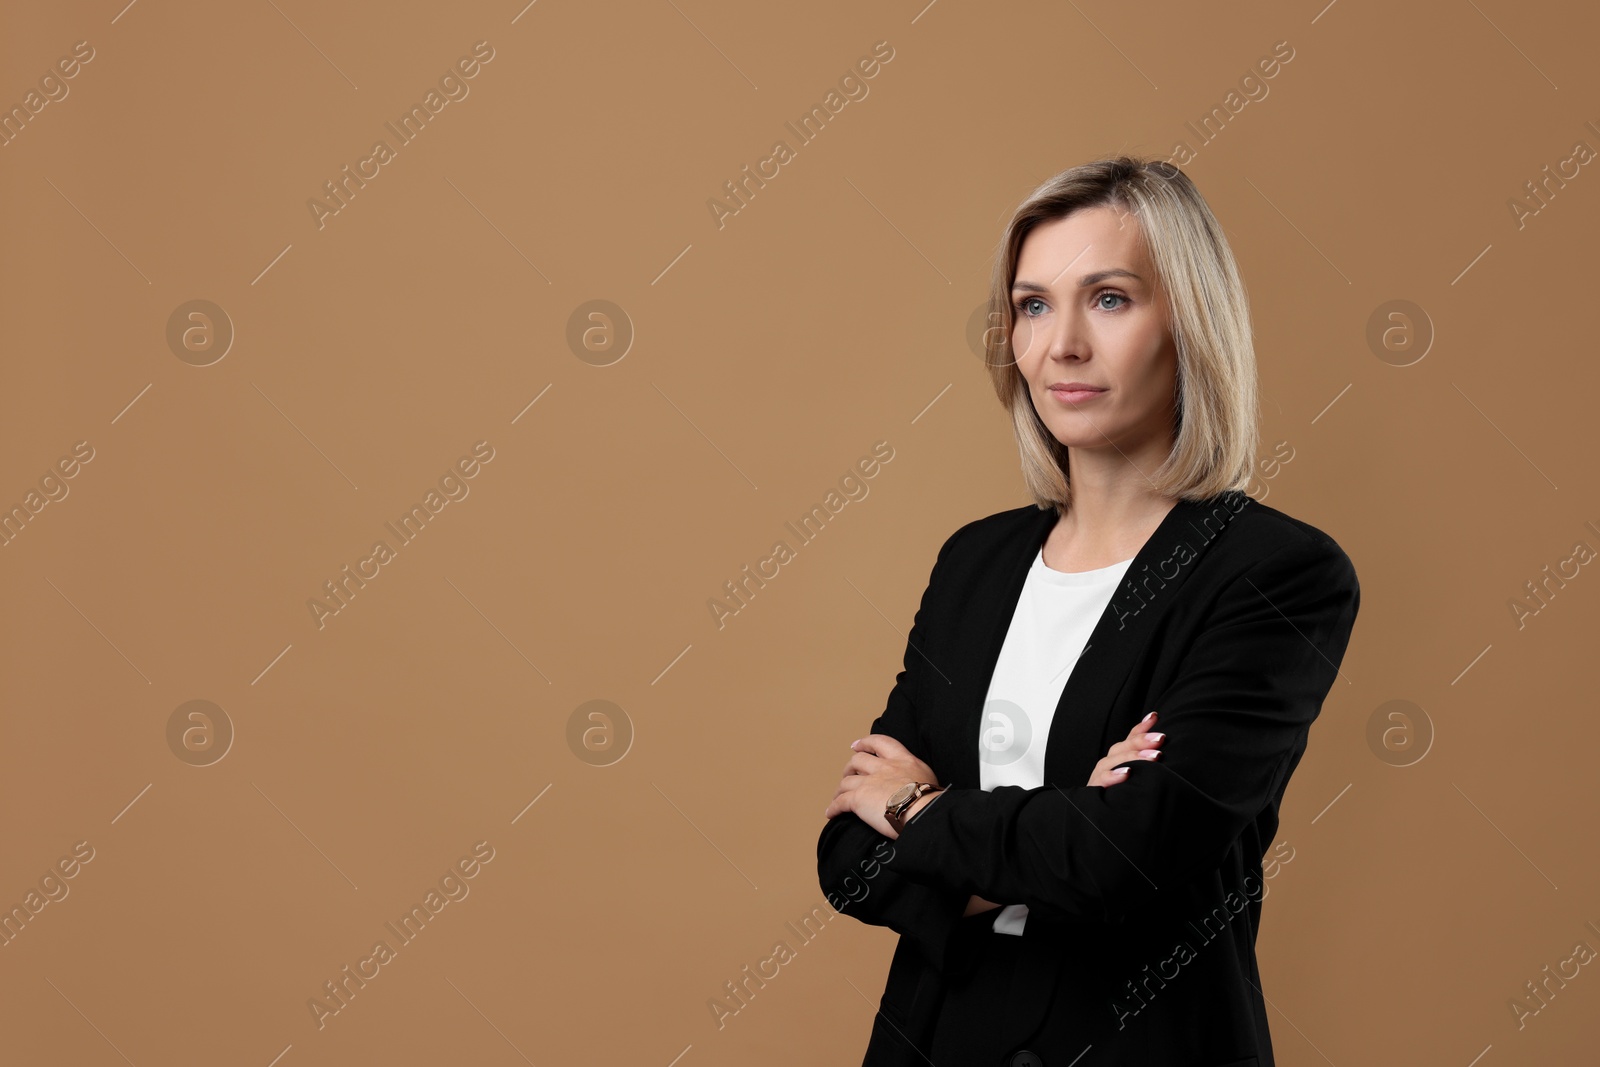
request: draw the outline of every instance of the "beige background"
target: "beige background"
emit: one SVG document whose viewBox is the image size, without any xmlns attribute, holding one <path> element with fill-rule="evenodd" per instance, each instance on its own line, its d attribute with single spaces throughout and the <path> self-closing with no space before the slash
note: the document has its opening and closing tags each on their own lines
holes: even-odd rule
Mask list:
<svg viewBox="0 0 1600 1067">
<path fill-rule="evenodd" d="M 1358 565 L 1364 604 L 1347 660 L 1288 795 L 1260 950 L 1281 1064 L 1573 1064 L 1593 1054 L 1600 979 L 1586 966 L 1519 1027 L 1510 1001 L 1600 934 L 1593 822 L 1595 576 L 1585 566 L 1520 627 L 1511 604 L 1545 568 L 1599 546 L 1592 313 L 1600 177 L 1584 167 L 1520 225 L 1508 202 L 1600 133 L 1594 15 L 1579 4 L 1010 4 L 493 4 L 109 3 L 16 6 L 0 39 L 0 103 L 16 106 L 79 40 L 95 55 L 0 153 L 4 362 L 0 504 L 19 505 L 81 440 L 94 455 L 0 552 L 6 619 L 0 903 L 18 906 L 81 840 L 94 855 L 0 952 L 3 1060 L 16 1064 L 859 1063 L 896 936 L 837 917 L 806 943 L 787 927 L 821 904 L 813 845 L 849 745 L 883 707 L 937 546 L 962 522 L 1027 502 L 1008 429 L 967 340 L 1003 224 L 1015 203 L 1058 169 L 1121 150 L 1165 157 L 1188 141 L 1191 173 L 1227 229 L 1250 289 L 1264 394 L 1264 471 L 1253 495 L 1333 533 Z M 867 89 L 720 229 L 706 205 L 881 40 L 894 50 Z M 894 455 L 826 530 L 719 630 L 707 605 L 881 440 Z M 494 854 L 426 929 L 320 1029 L 307 1003 L 480 842 Z M 324 227 L 306 205 L 481 40 L 495 58 Z M 320 629 L 307 605 L 481 440 L 495 458 Z M 168 346 L 168 323 L 195 299 L 217 304 L 235 335 L 223 358 L 195 367 Z M 1208 144 L 1189 130 L 1282 40 L 1294 54 Z M 795 957 L 721 1028 L 708 1003 L 782 939 Z M 608 300 L 628 351 L 568 345 L 569 320 L 590 300 Z M 203 732 L 170 743 L 169 721 L 191 700 L 212 701 L 234 733 L 221 760 Z M 1410 300 L 1420 359 L 1368 344 L 1369 321 Z M 569 738 L 593 699 L 616 704 L 607 767 Z M 1411 734 L 1369 743 L 1369 727 L 1390 700 L 1411 701 Z"/>
</svg>

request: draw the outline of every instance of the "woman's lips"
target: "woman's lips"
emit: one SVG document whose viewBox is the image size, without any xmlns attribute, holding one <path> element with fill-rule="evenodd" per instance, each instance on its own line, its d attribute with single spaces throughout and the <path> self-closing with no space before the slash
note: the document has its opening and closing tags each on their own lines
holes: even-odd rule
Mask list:
<svg viewBox="0 0 1600 1067">
<path fill-rule="evenodd" d="M 1064 389 L 1052 388 L 1050 391 L 1052 395 L 1063 402 L 1076 404 L 1102 395 L 1107 391 L 1103 389 Z"/>
</svg>

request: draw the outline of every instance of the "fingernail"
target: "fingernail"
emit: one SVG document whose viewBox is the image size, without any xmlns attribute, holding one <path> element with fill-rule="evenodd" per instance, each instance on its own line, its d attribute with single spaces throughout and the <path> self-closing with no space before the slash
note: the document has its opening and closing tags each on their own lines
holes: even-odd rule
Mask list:
<svg viewBox="0 0 1600 1067">
<path fill-rule="evenodd" d="M 1139 754 L 1139 758 L 1150 760 L 1156 759 L 1161 755 L 1160 750 L 1154 749 L 1148 749 L 1143 751 Z"/>
<path fill-rule="evenodd" d="M 1130 767 L 1122 766 L 1113 769 L 1110 773 L 1116 775 L 1126 775 L 1129 771 Z"/>
<path fill-rule="evenodd" d="M 1150 721 L 1154 718 L 1155 712 L 1150 712 L 1142 719 L 1140 721 L 1139 726 Z"/>
<path fill-rule="evenodd" d="M 1151 741 L 1157 743 L 1161 742 L 1165 738 L 1165 733 L 1149 733 L 1145 736 Z"/>
</svg>

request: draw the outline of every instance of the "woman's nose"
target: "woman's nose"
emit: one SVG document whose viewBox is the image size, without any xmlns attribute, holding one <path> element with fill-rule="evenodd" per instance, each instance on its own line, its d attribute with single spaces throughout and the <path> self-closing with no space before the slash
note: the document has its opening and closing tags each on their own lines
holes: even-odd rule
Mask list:
<svg viewBox="0 0 1600 1067">
<path fill-rule="evenodd" d="M 1039 340 L 1044 346 L 1046 357 L 1053 359 L 1059 359 L 1082 355 L 1082 338 L 1076 322 L 1066 315 L 1058 315 L 1053 317 Z"/>
</svg>

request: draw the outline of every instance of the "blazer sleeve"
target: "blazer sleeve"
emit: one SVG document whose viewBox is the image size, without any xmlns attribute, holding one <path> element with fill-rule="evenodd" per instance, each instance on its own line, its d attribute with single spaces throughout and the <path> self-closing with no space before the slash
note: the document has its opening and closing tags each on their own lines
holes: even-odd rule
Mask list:
<svg viewBox="0 0 1600 1067">
<path fill-rule="evenodd" d="M 1160 890 L 1220 866 L 1227 851 L 1276 794 L 1338 673 L 1359 606 L 1359 584 L 1351 561 L 1331 539 L 1306 537 L 1272 552 L 1229 582 L 1215 600 L 1168 686 L 1150 704 L 1166 737 L 1159 760 L 1129 759 L 1127 779 L 1113 786 L 953 789 L 923 808 L 894 842 L 893 871 L 915 882 L 1004 903 L 1021 903 L 1065 921 L 1125 922 Z"/>
<path fill-rule="evenodd" d="M 894 870 L 897 845 L 849 811 L 828 819 L 820 834 L 817 847 L 819 882 L 834 910 L 868 924 L 884 926 L 915 941 L 929 963 L 941 970 L 957 965 L 955 937 L 969 896 L 952 888 L 910 880 Z M 948 537 L 939 552 L 910 631 L 901 667 L 882 713 L 872 722 L 870 732 L 892 736 L 927 763 L 928 751 L 919 731 L 917 710 L 930 681 L 941 682 L 923 652 L 932 603 L 938 594 L 946 558 L 966 527 Z"/>
</svg>

